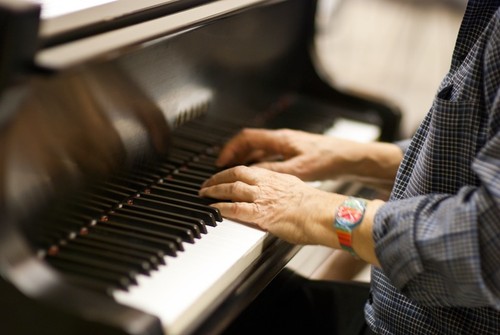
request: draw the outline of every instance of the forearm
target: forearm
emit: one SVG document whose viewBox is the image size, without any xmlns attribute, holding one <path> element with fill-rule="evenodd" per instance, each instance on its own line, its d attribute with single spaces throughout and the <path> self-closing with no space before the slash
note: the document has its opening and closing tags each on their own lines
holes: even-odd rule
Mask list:
<svg viewBox="0 0 500 335">
<path fill-rule="evenodd" d="M 376 179 L 388 182 L 392 184 L 395 178 L 398 169 L 403 157 L 403 153 L 400 147 L 394 144 L 378 142 L 366 144 L 361 144 L 354 150 L 348 151 L 344 156 L 344 160 L 341 171 L 346 175 L 353 174 L 360 178 Z"/>
</svg>

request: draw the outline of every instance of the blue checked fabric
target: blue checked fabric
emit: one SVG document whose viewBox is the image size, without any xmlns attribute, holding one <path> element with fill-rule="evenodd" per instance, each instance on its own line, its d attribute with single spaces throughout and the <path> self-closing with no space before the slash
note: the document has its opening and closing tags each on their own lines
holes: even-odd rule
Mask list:
<svg viewBox="0 0 500 335">
<path fill-rule="evenodd" d="M 376 249 L 382 268 L 372 268 L 372 296 L 365 308 L 366 320 L 374 332 L 381 334 L 481 334 L 500 334 L 500 9 L 500 1 L 470 0 L 458 37 L 450 71 L 444 79 L 428 114 L 405 150 L 405 156 L 398 173 L 390 201 L 380 209 L 375 218 L 374 234 Z"/>
</svg>

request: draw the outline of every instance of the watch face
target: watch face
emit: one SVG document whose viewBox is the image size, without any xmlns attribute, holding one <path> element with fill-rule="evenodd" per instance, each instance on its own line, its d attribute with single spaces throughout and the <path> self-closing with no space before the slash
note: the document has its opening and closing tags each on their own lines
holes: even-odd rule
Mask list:
<svg viewBox="0 0 500 335">
<path fill-rule="evenodd" d="M 364 215 L 365 206 L 366 202 L 364 200 L 352 198 L 345 201 L 338 209 L 336 219 L 337 223 L 343 225 L 351 226 L 360 223 Z"/>
</svg>

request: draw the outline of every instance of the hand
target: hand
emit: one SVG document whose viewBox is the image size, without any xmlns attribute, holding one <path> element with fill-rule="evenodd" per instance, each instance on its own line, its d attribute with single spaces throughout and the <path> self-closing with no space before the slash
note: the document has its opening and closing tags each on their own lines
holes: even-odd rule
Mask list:
<svg viewBox="0 0 500 335">
<path fill-rule="evenodd" d="M 256 166 L 283 173 L 291 174 L 307 181 L 331 179 L 344 175 L 353 175 L 364 177 L 387 179 L 392 181 L 402 156 L 401 150 L 394 145 L 385 143 L 363 143 L 288 129 L 275 130 L 253 129 L 244 129 L 227 143 L 221 151 L 217 164 L 221 166 L 230 166 L 249 163 L 257 161 Z M 277 156 L 283 160 L 276 160 Z"/>
<path fill-rule="evenodd" d="M 213 204 L 225 217 L 255 224 L 259 227 L 291 243 L 298 244 L 321 244 L 333 247 L 338 247 L 337 237 L 331 226 L 335 210 L 345 197 L 331 193 L 320 191 L 309 186 L 296 177 L 290 175 L 278 173 L 256 167 L 239 166 L 221 172 L 213 176 L 202 185 L 199 195 L 208 197 L 233 201 Z"/>
</svg>

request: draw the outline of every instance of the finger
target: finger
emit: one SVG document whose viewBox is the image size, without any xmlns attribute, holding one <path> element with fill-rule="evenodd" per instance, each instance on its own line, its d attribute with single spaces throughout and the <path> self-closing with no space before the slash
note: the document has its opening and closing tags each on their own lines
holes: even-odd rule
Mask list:
<svg viewBox="0 0 500 335">
<path fill-rule="evenodd" d="M 221 214 L 226 218 L 253 224 L 263 228 L 259 223 L 259 219 L 261 215 L 258 209 L 258 207 L 255 203 L 241 202 L 234 202 L 232 203 L 217 203 L 212 205 L 220 210 Z"/>
<path fill-rule="evenodd" d="M 226 145 L 222 148 L 216 163 L 217 166 L 225 166 L 239 164 L 243 164 L 248 162 L 254 152 L 263 152 L 267 155 L 277 153 L 279 153 L 279 149 L 281 145 L 280 137 L 278 132 L 264 129 L 244 129 L 238 134 L 226 143 Z"/>
<path fill-rule="evenodd" d="M 308 168 L 304 169 L 303 159 L 300 157 L 298 157 L 283 161 L 265 162 L 260 162 L 251 166 L 261 168 L 269 170 L 280 173 L 284 173 L 294 175 L 298 178 L 303 179 L 307 177 L 307 169 Z"/>
<path fill-rule="evenodd" d="M 199 196 L 207 197 L 224 200 L 230 200 L 234 202 L 254 202 L 257 190 L 256 186 L 252 186 L 244 183 L 240 181 L 235 181 L 237 182 L 229 183 L 219 184 L 212 186 L 202 188 L 199 192 Z"/>
<path fill-rule="evenodd" d="M 256 168 L 249 167 L 243 166 L 238 166 L 220 172 L 212 176 L 202 184 L 202 188 L 219 184 L 232 183 L 237 181 L 241 181 L 247 184 L 251 185 L 255 185 L 257 182 L 259 173 Z"/>
<path fill-rule="evenodd" d="M 248 154 L 246 160 L 244 164 L 246 165 L 253 164 L 251 163 L 262 161 L 267 155 L 267 153 L 265 151 L 261 150 L 254 150 Z"/>
</svg>

